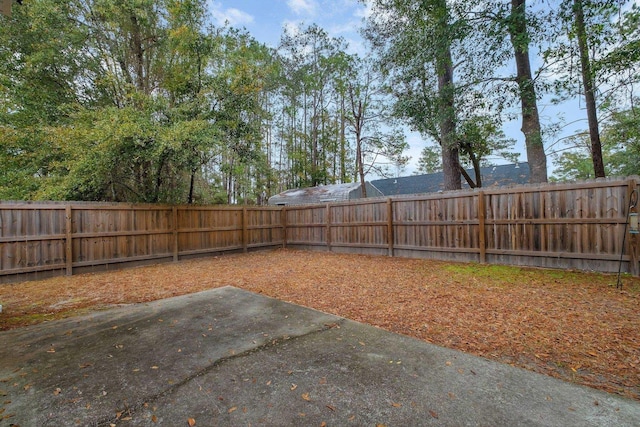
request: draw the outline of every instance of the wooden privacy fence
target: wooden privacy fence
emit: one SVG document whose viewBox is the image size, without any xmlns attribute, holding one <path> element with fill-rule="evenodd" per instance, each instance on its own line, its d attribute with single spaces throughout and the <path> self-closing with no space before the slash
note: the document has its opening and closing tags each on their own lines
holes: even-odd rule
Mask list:
<svg viewBox="0 0 640 427">
<path fill-rule="evenodd" d="M 622 271 L 639 275 L 638 235 L 630 235 L 626 229 L 630 194 L 637 189 L 638 178 L 634 177 L 626 180 L 600 180 L 575 184 L 551 184 L 463 191 L 386 199 L 366 199 L 349 203 L 286 207 L 286 246 L 301 248 L 319 248 L 336 251 L 489 263 L 616 272 L 622 260 Z"/>
<path fill-rule="evenodd" d="M 98 270 L 126 265 L 138 265 L 154 262 L 175 261 L 195 256 L 268 247 L 281 247 L 283 243 L 281 209 L 265 207 L 211 207 L 78 203 L 0 203 L 0 283 L 11 281 Z"/>
<path fill-rule="evenodd" d="M 389 198 L 379 198 L 322 205 L 275 207 L 209 207 L 79 203 L 0 203 L 0 283 L 19 280 L 157 262 L 171 261 L 219 253 L 281 247 L 490 263 L 617 272 L 621 264 L 623 272 L 640 273 L 638 236 L 626 230 L 630 194 L 638 189 L 638 177 L 624 180 L 602 180 L 574 184 L 536 185 Z"/>
</svg>

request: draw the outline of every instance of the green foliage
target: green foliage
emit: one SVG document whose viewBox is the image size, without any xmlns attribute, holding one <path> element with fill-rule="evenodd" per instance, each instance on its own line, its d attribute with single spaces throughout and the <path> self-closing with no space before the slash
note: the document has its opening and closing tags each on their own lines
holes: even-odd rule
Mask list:
<svg viewBox="0 0 640 427">
<path fill-rule="evenodd" d="M 415 174 L 430 174 L 438 172 L 442 170 L 440 150 L 434 146 L 425 146 L 422 150 L 420 156 L 418 160 L 418 167 Z"/>
<path fill-rule="evenodd" d="M 457 137 L 460 142 L 461 151 L 465 156 L 465 161 L 462 163 L 468 166 L 473 166 L 473 162 L 476 161 L 480 164 L 486 163 L 490 157 L 495 157 L 502 158 L 514 163 L 518 161 L 519 154 L 512 152 L 515 140 L 506 137 L 499 123 L 494 117 L 486 115 L 487 116 L 472 116 L 460 123 L 457 132 Z"/>
<path fill-rule="evenodd" d="M 640 170 L 640 115 L 636 109 L 614 114 L 608 122 L 603 126 L 602 135 L 602 151 L 607 175 L 616 176 L 622 176 L 637 175 Z M 590 143 L 587 135 L 577 135 L 570 140 L 574 147 L 556 157 L 555 165 L 554 180 L 567 181 L 595 178 L 591 160 Z"/>
<path fill-rule="evenodd" d="M 401 170 L 409 159 L 404 154 L 407 144 L 398 124 L 407 124 L 439 147 L 439 152 L 426 146 L 418 166 L 424 172 L 445 168 L 453 186 L 459 184 L 459 165 L 478 167 L 496 156 L 514 160 L 511 141 L 499 129 L 520 102 L 521 88 L 544 88 L 544 75 L 535 75 L 522 85 L 499 71 L 512 63 L 514 46 L 528 55 L 529 45 L 539 47 L 545 39 L 550 48 L 542 58 L 552 71 L 560 71 L 559 97 L 575 97 L 568 65 L 574 55 L 574 34 L 562 14 L 570 11 L 571 1 L 560 1 L 563 7 L 541 12 L 521 1 L 515 10 L 505 3 L 432 0 L 374 0 L 374 13 L 365 28 L 375 66 L 347 53 L 347 43 L 313 24 L 285 33 L 277 50 L 257 43 L 246 32 L 227 27 L 215 28 L 208 21 L 207 0 L 32 0 L 15 9 L 11 18 L 0 17 L 0 199 L 62 199 L 186 203 L 265 203 L 269 196 L 287 188 L 355 181 L 369 174 L 386 175 Z M 627 174 L 639 170 L 636 103 L 640 9 L 629 2 L 584 1 L 589 41 L 594 48 L 593 69 L 603 101 L 598 107 L 608 121 L 602 133 L 609 146 L 606 156 L 610 173 Z M 588 176 L 579 166 L 585 149 L 561 156 L 562 179 Z M 563 68 L 554 70 L 551 60 L 559 60 Z"/>
<path fill-rule="evenodd" d="M 260 97 L 269 68 L 270 53 L 241 32 L 216 30 L 206 27 L 206 3 L 200 0 L 164 1 L 136 0 L 123 3 L 112 0 L 77 0 L 68 2 L 44 1 L 26 3 L 0 31 L 2 65 L 0 69 L 1 94 L 0 127 L 3 139 L 1 155 L 5 167 L 0 178 L 0 197 L 16 199 L 62 199 L 149 202 L 190 202 L 207 199 L 205 192 L 216 191 L 216 180 L 205 176 L 205 169 L 218 171 L 224 161 L 248 164 L 265 162 L 260 153 L 260 128 L 264 114 Z"/>
</svg>

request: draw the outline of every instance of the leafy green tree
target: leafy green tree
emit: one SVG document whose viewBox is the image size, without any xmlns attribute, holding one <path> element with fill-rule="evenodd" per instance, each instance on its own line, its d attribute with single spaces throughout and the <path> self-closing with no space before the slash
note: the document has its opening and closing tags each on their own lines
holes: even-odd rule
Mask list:
<svg viewBox="0 0 640 427">
<path fill-rule="evenodd" d="M 246 180 L 247 170 L 264 170 L 260 142 L 264 115 L 260 97 L 270 54 L 246 35 L 236 31 L 211 28 L 207 23 L 205 0 L 134 0 L 123 3 L 113 0 L 73 0 L 69 2 L 43 0 L 26 3 L 0 30 L 0 54 L 4 60 L 0 68 L 0 131 L 4 137 L 0 158 L 7 167 L 0 176 L 0 193 L 3 197 L 27 199 L 40 198 L 156 202 L 191 202 L 207 199 L 206 193 L 215 189 L 223 169 L 234 171 L 225 181 L 245 181 L 249 187 L 256 187 L 258 180 Z M 240 200 L 235 194 L 228 199 Z"/>
<path fill-rule="evenodd" d="M 596 177 L 605 177 L 605 170 L 602 155 L 602 150 L 597 113 L 594 77 L 589 53 L 590 45 L 587 34 L 587 27 L 585 17 L 583 0 L 573 0 L 572 8 L 574 29 L 578 44 L 579 56 L 581 68 L 581 77 L 584 90 L 584 96 L 586 105 L 591 147 L 591 155 L 593 163 L 594 171 Z"/>
<path fill-rule="evenodd" d="M 640 13 L 637 5 L 627 1 L 569 0 L 560 2 L 557 10 L 556 23 L 553 42 L 545 53 L 545 57 L 556 62 L 555 70 L 558 76 L 556 90 L 560 100 L 570 98 L 583 97 L 586 108 L 591 148 L 592 162 L 596 177 L 604 177 L 607 169 L 603 158 L 599 115 L 606 121 L 609 116 L 632 106 L 632 99 L 636 94 L 633 88 L 640 78 L 636 70 L 640 64 L 640 57 L 636 52 L 640 44 Z"/>
<path fill-rule="evenodd" d="M 482 187 L 481 167 L 490 164 L 492 159 L 499 158 L 514 162 L 518 160 L 519 154 L 513 151 L 514 140 L 506 137 L 500 126 L 500 123 L 495 121 L 493 117 L 487 115 L 470 117 L 459 123 L 456 136 L 461 148 L 461 163 L 463 168 L 461 173 L 471 188 Z M 423 147 L 418 163 L 417 173 L 423 173 L 428 174 L 441 171 L 441 164 L 434 146 Z M 474 170 L 474 177 L 469 176 L 467 168 Z"/>
<path fill-rule="evenodd" d="M 414 175 L 425 174 L 430 174 L 442 171 L 441 155 L 437 147 L 430 145 L 426 145 L 421 151 L 420 157 L 418 159 L 418 165 Z"/>
<path fill-rule="evenodd" d="M 530 33 L 526 0 L 511 0 L 511 10 L 506 22 L 511 43 L 513 48 L 516 65 L 516 81 L 518 86 L 521 105 L 522 123 L 522 131 L 525 137 L 526 150 L 531 173 L 530 181 L 534 183 L 547 182 L 547 164 L 537 103 L 537 94 L 534 80 L 532 75 L 529 51 L 530 43 Z"/>
<path fill-rule="evenodd" d="M 482 166 L 486 165 L 490 156 L 494 156 L 516 162 L 519 155 L 513 152 L 514 140 L 506 137 L 500 126 L 500 123 L 495 121 L 493 117 L 487 115 L 485 116 L 478 115 L 468 118 L 459 125 L 457 132 L 457 136 L 463 157 L 463 166 L 471 166 L 476 174 L 474 178 L 469 177 L 465 167 L 461 168 L 461 172 L 471 188 L 482 187 L 482 177 L 480 171 Z"/>
<path fill-rule="evenodd" d="M 620 176 L 637 175 L 640 168 L 640 113 L 635 109 L 614 114 L 609 121 L 604 124 L 602 134 L 602 151 L 606 174 Z M 591 142 L 588 134 L 576 135 L 570 139 L 572 147 L 558 156 L 555 163 L 556 167 L 554 174 L 554 180 L 567 181 L 595 178 L 592 161 Z"/>
<path fill-rule="evenodd" d="M 446 0 L 418 1 L 373 0 L 375 12 L 367 23 L 364 34 L 378 54 L 380 64 L 390 77 L 389 91 L 395 99 L 395 109 L 397 116 L 407 120 L 413 129 L 434 139 L 441 146 L 445 190 L 461 189 L 459 149 L 455 136 L 456 116 L 456 87 L 454 83 L 453 46 L 464 37 L 465 20 L 453 18 Z"/>
<path fill-rule="evenodd" d="M 75 16 L 79 12 L 76 3 L 43 1 L 39 2 L 26 2 L 20 7 L 15 7 L 11 17 L 0 16 L 0 136 L 0 159 L 2 163 L 0 183 L 0 197 L 7 199 L 30 199 L 39 186 L 41 181 L 48 178 L 53 171 L 50 165 L 60 160 L 59 151 L 47 136 L 50 132 L 50 127 L 68 123 L 67 105 L 92 101 L 92 95 L 85 82 L 90 81 L 96 66 L 95 62 L 84 54 L 87 29 L 74 23 L 68 16 Z"/>
<path fill-rule="evenodd" d="M 263 123 L 267 116 L 267 111 L 263 108 L 261 95 L 270 83 L 272 67 L 270 51 L 253 40 L 249 35 L 231 30 L 226 38 L 224 65 L 219 70 L 216 77 L 217 85 L 220 91 L 215 96 L 214 109 L 212 117 L 221 132 L 222 149 L 219 161 L 221 171 L 224 175 L 224 185 L 229 203 L 238 201 L 257 200 L 265 188 L 247 188 L 264 184 L 262 179 L 268 171 L 265 155 L 261 147 L 263 135 L 262 130 Z M 257 179 L 251 179 L 246 176 L 251 172 Z"/>
<path fill-rule="evenodd" d="M 332 183 L 345 174 L 332 168 L 333 163 L 343 165 L 345 153 L 343 149 L 341 163 L 336 163 L 332 154 L 344 147 L 344 124 L 342 120 L 344 106 L 336 100 L 344 100 L 344 78 L 348 65 L 348 60 L 344 52 L 346 46 L 343 40 L 329 37 L 325 31 L 316 25 L 306 27 L 301 26 L 292 32 L 287 31 L 282 35 L 279 52 L 282 63 L 283 82 L 282 93 L 282 110 L 285 117 L 285 125 L 281 137 L 287 143 L 286 154 L 288 165 L 290 186 L 310 186 Z"/>
</svg>

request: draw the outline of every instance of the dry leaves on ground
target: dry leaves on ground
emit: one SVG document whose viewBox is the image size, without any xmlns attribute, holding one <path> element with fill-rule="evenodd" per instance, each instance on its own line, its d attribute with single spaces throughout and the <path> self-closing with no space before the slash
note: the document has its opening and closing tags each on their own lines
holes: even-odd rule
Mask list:
<svg viewBox="0 0 640 427">
<path fill-rule="evenodd" d="M 0 316 L 0 329 L 7 329 L 117 304 L 144 302 L 229 285 L 238 287 L 380 327 L 434 343 L 640 400 L 640 279 L 625 278 L 625 290 L 615 290 L 616 276 L 609 275 L 485 265 L 448 263 L 436 261 L 282 250 L 210 258 L 103 273 L 64 277 L 0 286 L 0 298 L 5 310 Z"/>
</svg>

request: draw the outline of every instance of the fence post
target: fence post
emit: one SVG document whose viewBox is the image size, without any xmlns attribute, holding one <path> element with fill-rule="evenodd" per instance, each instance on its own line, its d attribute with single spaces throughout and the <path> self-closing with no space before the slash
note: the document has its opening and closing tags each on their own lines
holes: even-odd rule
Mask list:
<svg viewBox="0 0 640 427">
<path fill-rule="evenodd" d="M 331 207 L 329 203 L 327 203 L 326 206 L 326 243 L 328 251 L 331 252 L 331 225 L 332 221 L 331 214 Z"/>
<path fill-rule="evenodd" d="M 486 263 L 486 246 L 485 223 L 485 193 L 481 190 L 478 194 L 478 203 L 477 210 L 478 208 L 479 236 L 479 259 L 480 263 Z"/>
<path fill-rule="evenodd" d="M 287 212 L 286 207 L 282 207 L 281 210 L 281 217 L 282 237 L 283 249 L 286 249 L 287 245 Z"/>
<path fill-rule="evenodd" d="M 630 274 L 636 277 L 640 277 L 640 239 L 638 234 L 628 234 L 629 271 Z M 637 199 L 638 193 L 638 183 L 634 180 L 630 180 L 629 183 L 628 197 L 629 203 L 634 192 Z M 626 220 L 629 221 L 629 215 L 632 211 L 628 210 Z M 632 210 L 637 213 L 638 209 L 637 206 Z M 631 209 L 629 205 L 628 209 Z"/>
<path fill-rule="evenodd" d="M 68 204 L 65 208 L 65 219 L 66 235 L 65 246 L 66 268 L 66 275 L 70 277 L 73 273 L 73 239 L 72 232 L 73 234 L 72 225 L 72 206 Z"/>
<path fill-rule="evenodd" d="M 243 206 L 242 211 L 242 242 L 243 252 L 247 253 L 248 249 L 248 225 L 247 210 L 246 206 Z"/>
<path fill-rule="evenodd" d="M 388 252 L 388 256 L 393 257 L 394 255 L 394 240 L 393 207 L 393 201 L 390 197 L 387 200 L 387 230 Z"/>
<path fill-rule="evenodd" d="M 179 260 L 179 248 L 178 243 L 179 245 L 178 232 L 178 220 L 177 216 L 179 211 L 175 205 L 172 209 L 172 223 L 173 245 L 173 261 L 176 262 Z"/>
</svg>

